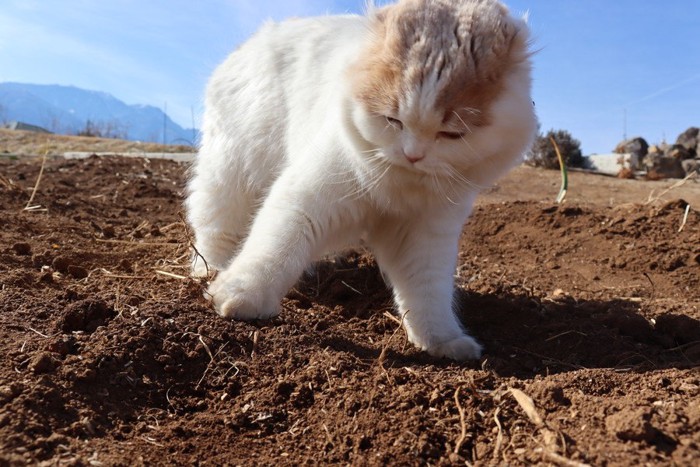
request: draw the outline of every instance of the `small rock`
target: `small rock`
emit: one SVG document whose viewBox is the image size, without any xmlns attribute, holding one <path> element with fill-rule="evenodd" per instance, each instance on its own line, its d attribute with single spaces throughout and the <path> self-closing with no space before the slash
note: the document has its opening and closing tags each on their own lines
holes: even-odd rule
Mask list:
<svg viewBox="0 0 700 467">
<path fill-rule="evenodd" d="M 38 282 L 49 284 L 53 283 L 54 281 L 53 273 L 49 271 L 44 271 L 46 272 L 41 273 L 38 279 Z"/>
<path fill-rule="evenodd" d="M 119 269 L 123 271 L 128 273 L 132 273 L 134 271 L 132 265 L 130 261 L 126 259 L 122 259 L 118 264 Z"/>
<path fill-rule="evenodd" d="M 691 383 L 687 382 L 682 382 L 678 389 L 682 392 L 694 397 L 698 395 L 698 392 L 700 392 L 700 387 L 696 384 Z"/>
<path fill-rule="evenodd" d="M 651 442 L 657 436 L 657 431 L 650 423 L 651 414 L 646 410 L 642 408 L 637 409 L 623 410 L 611 415 L 606 418 L 605 423 L 607 431 L 622 440 L 629 441 L 642 441 Z"/>
<path fill-rule="evenodd" d="M 657 332 L 668 335 L 673 341 L 675 345 L 682 345 L 697 341 L 700 334 L 700 322 L 686 315 L 668 313 L 657 317 L 654 327 Z"/>
<path fill-rule="evenodd" d="M 22 256 L 26 256 L 31 255 L 31 248 L 30 244 L 23 242 L 19 242 L 12 245 L 12 248 L 17 255 Z"/>
<path fill-rule="evenodd" d="M 88 299 L 72 303 L 68 305 L 63 315 L 58 322 L 60 329 L 64 332 L 68 333 L 76 331 L 94 332 L 97 327 L 105 325 L 112 318 L 116 315 L 115 311 L 104 302 L 100 300 L 92 300 Z"/>
<path fill-rule="evenodd" d="M 110 225 L 102 228 L 101 231 L 104 238 L 113 238 L 116 236 L 116 232 L 114 227 Z"/>
<path fill-rule="evenodd" d="M 552 292 L 551 297 L 553 299 L 558 299 L 567 297 L 568 295 L 565 291 L 559 288 L 557 288 Z"/>
<path fill-rule="evenodd" d="M 70 259 L 65 256 L 59 255 L 52 261 L 51 266 L 53 270 L 66 274 L 70 265 L 71 267 L 71 263 Z"/>
<path fill-rule="evenodd" d="M 92 368 L 84 368 L 80 370 L 75 374 L 76 381 L 84 383 L 92 383 L 96 381 L 98 375 L 96 370 Z"/>
<path fill-rule="evenodd" d="M 29 368 L 36 374 L 48 373 L 54 370 L 59 364 L 58 360 L 53 357 L 50 353 L 46 352 L 42 352 L 32 359 L 29 364 Z"/>
<path fill-rule="evenodd" d="M 69 265 L 67 269 L 68 274 L 75 278 L 76 279 L 84 279 L 84 278 L 88 277 L 88 270 L 80 266 L 73 265 Z"/>
<path fill-rule="evenodd" d="M 671 272 L 684 266 L 685 264 L 685 260 L 683 256 L 671 256 L 670 258 L 666 258 L 664 262 L 663 266 L 665 270 Z"/>
<path fill-rule="evenodd" d="M 47 343 L 45 348 L 50 352 L 59 354 L 61 357 L 65 357 L 69 354 L 75 352 L 77 344 L 75 337 L 71 336 L 60 336 L 54 338 Z"/>
<path fill-rule="evenodd" d="M 20 385 L 16 383 L 14 383 L 4 386 L 0 386 L 0 404 L 6 403 L 10 401 L 16 397 L 21 393 L 22 389 Z"/>
</svg>

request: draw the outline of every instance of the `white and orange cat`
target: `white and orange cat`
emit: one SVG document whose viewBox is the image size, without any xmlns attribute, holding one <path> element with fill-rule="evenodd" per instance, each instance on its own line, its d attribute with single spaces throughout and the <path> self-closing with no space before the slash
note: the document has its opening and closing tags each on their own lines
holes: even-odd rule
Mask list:
<svg viewBox="0 0 700 467">
<path fill-rule="evenodd" d="M 430 354 L 460 360 L 480 358 L 481 346 L 464 331 L 453 310 L 454 281 L 460 233 L 480 189 L 488 186 L 518 162 L 534 136 L 536 124 L 531 98 L 531 68 L 527 25 L 495 0 L 399 0 L 396 4 L 370 9 L 365 16 L 329 16 L 269 23 L 228 58 L 213 74 L 207 89 L 201 146 L 189 184 L 186 206 L 198 253 L 193 260 L 193 275 L 219 271 L 207 290 L 219 315 L 244 320 L 269 318 L 278 314 L 282 298 L 314 260 L 362 241 L 373 253 L 392 289 L 409 341 Z"/>
</svg>

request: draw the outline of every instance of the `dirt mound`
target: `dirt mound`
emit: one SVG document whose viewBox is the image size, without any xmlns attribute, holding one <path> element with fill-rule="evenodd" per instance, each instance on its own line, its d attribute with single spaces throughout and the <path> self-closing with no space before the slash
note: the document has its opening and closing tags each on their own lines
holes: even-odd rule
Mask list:
<svg viewBox="0 0 700 467">
<path fill-rule="evenodd" d="M 520 170 L 484 197 L 464 231 L 458 272 L 460 317 L 486 349 L 482 361 L 459 364 L 427 356 L 406 343 L 378 268 L 370 255 L 359 251 L 319 265 L 285 298 L 281 315 L 270 321 L 254 323 L 229 322 L 214 315 L 202 294 L 204 285 L 187 278 L 188 237 L 180 214 L 185 167 L 174 162 L 94 157 L 83 161 L 49 160 L 31 210 L 23 211 L 39 172 L 40 159 L 0 160 L 0 216 L 3 220 L 0 265 L 0 464 L 130 464 L 352 464 L 510 464 L 579 462 L 593 464 L 695 464 L 700 457 L 700 231 L 698 212 L 691 209 L 680 233 L 686 202 L 614 205 L 577 202 L 562 207 L 538 201 L 507 201 L 510 186 L 532 197 L 550 198 L 551 183 L 539 183 L 542 171 Z M 577 175 L 572 180 L 592 187 L 597 181 Z M 677 195 L 695 200 L 695 185 Z M 629 187 L 628 180 L 604 179 L 617 187 Z M 627 195 L 643 200 L 648 192 Z"/>
</svg>

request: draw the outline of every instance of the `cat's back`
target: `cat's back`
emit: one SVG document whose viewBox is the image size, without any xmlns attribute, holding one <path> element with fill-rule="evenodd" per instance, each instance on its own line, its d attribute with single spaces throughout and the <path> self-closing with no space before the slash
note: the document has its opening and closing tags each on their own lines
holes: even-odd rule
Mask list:
<svg viewBox="0 0 700 467">
<path fill-rule="evenodd" d="M 231 54 L 214 72 L 209 82 L 207 93 L 207 106 L 216 106 L 226 102 L 232 97 L 247 100 L 255 100 L 259 106 L 264 97 L 279 104 L 296 85 L 301 92 L 308 83 L 318 85 L 320 80 L 340 70 L 357 51 L 357 44 L 361 43 L 367 31 L 365 18 L 357 15 L 341 15 L 291 19 L 280 22 L 267 22 L 249 39 Z"/>
<path fill-rule="evenodd" d="M 210 77 L 205 96 L 205 108 L 202 124 L 202 134 L 197 167 L 223 178 L 241 178 L 247 186 L 254 186 L 264 191 L 281 171 L 296 147 L 308 144 L 308 135 L 319 133 L 318 129 L 329 120 L 329 103 L 340 96 L 337 86 L 368 32 L 365 17 L 351 15 L 286 20 L 278 23 L 268 22 L 255 34 L 227 57 Z"/>
</svg>

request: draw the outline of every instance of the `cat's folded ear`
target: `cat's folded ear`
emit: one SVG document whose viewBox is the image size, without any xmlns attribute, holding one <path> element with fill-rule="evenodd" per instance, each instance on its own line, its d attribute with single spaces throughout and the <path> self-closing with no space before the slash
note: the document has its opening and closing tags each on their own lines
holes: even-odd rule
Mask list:
<svg viewBox="0 0 700 467">
<path fill-rule="evenodd" d="M 531 35 L 529 25 L 529 11 L 527 11 L 520 17 L 511 17 L 514 24 L 514 29 L 511 41 L 511 60 L 516 63 L 525 61 L 531 58 L 539 50 L 532 50 L 534 40 Z"/>
<path fill-rule="evenodd" d="M 365 0 L 364 9 L 364 13 L 366 17 L 377 22 L 382 23 L 386 20 L 388 10 L 390 6 L 379 7 L 376 5 L 374 0 Z"/>
<path fill-rule="evenodd" d="M 364 15 L 368 17 L 372 17 L 376 11 L 377 7 L 374 1 L 375 0 L 365 0 L 364 2 L 363 11 Z"/>
<path fill-rule="evenodd" d="M 520 18 L 522 22 L 524 22 L 527 26 L 529 23 L 529 17 L 530 13 L 529 10 L 526 10 L 522 15 Z"/>
</svg>

